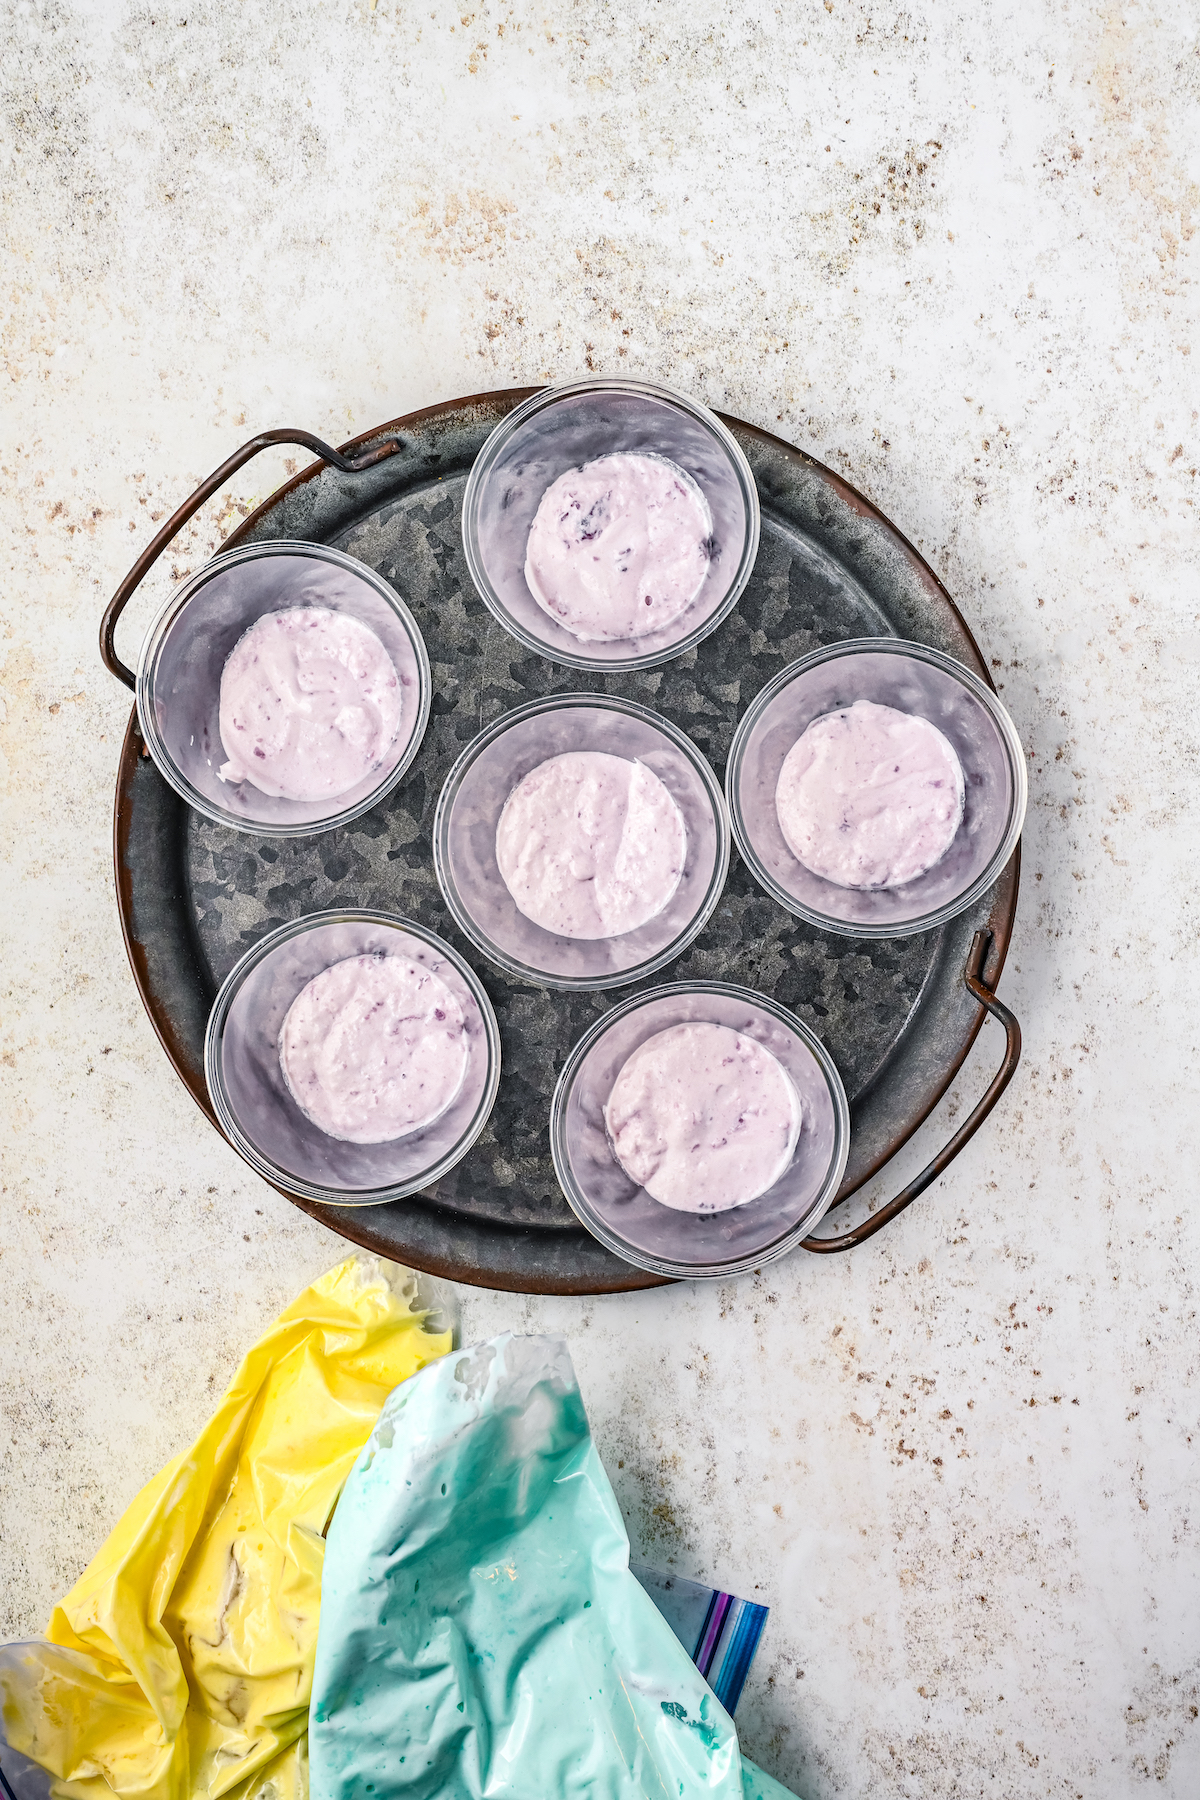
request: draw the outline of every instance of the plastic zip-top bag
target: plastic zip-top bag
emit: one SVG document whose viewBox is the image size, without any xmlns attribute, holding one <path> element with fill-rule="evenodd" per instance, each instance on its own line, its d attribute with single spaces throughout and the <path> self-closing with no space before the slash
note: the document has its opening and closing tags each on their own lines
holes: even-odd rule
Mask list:
<svg viewBox="0 0 1200 1800">
<path fill-rule="evenodd" d="M 615 1498 L 594 1446 L 564 1340 L 506 1334 L 427 1368 L 391 1396 L 343 1491 L 328 1537 L 309 1735 L 312 1800 L 678 1800 L 784 1800 L 786 1790 L 742 1758 L 732 1721 L 629 1568 L 629 1545 Z"/>
<path fill-rule="evenodd" d="M 319 1615 L 325 1530 L 344 1480 L 390 1393 L 417 1369 L 450 1349 L 451 1333 L 432 1334 L 409 1272 L 374 1258 L 353 1256 L 310 1285 L 274 1322 L 243 1360 L 216 1412 L 199 1436 L 141 1490 L 76 1585 L 54 1610 L 44 1639 L 0 1650 L 0 1772 L 18 1800 L 41 1800 L 49 1773 L 53 1792 L 85 1800 L 306 1800 L 308 1705 Z"/>
<path fill-rule="evenodd" d="M 632 1572 L 657 1606 L 726 1710 L 734 1714 L 770 1610 L 763 1605 L 688 1579 L 631 1564 Z"/>
</svg>

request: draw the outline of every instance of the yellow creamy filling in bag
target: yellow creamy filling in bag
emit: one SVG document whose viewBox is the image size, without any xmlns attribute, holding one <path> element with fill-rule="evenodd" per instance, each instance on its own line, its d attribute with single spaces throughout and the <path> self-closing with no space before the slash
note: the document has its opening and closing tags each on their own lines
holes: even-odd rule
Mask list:
<svg viewBox="0 0 1200 1800">
<path fill-rule="evenodd" d="M 44 1640 L 6 1658 L 0 1676 L 4 1729 L 9 1745 L 53 1772 L 58 1793 L 79 1799 L 184 1800 L 192 1796 L 303 1800 L 307 1792 L 307 1729 L 325 1547 L 324 1534 L 343 1484 L 391 1389 L 450 1348 L 450 1333 L 427 1332 L 406 1270 L 357 1254 L 318 1279 L 284 1311 L 244 1359 L 219 1407 L 197 1439 L 141 1490 L 84 1574 L 53 1612 Z"/>
</svg>

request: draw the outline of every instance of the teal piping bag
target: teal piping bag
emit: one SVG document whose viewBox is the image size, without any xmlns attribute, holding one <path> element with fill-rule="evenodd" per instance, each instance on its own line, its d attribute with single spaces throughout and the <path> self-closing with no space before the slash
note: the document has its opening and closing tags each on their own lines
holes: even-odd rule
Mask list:
<svg viewBox="0 0 1200 1800">
<path fill-rule="evenodd" d="M 394 1391 L 348 1479 L 328 1534 L 310 1721 L 311 1800 L 719 1800 L 788 1800 L 787 1791 L 742 1757 L 732 1721 L 629 1568 L 629 1544 L 612 1490 L 594 1446 L 570 1358 L 562 1338 L 503 1336 L 425 1368 Z"/>
</svg>

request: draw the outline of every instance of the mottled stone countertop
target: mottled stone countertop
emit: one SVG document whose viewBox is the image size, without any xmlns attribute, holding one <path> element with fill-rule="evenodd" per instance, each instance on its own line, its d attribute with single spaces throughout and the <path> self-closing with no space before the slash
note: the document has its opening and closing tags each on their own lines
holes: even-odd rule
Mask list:
<svg viewBox="0 0 1200 1800">
<path fill-rule="evenodd" d="M 399 0 L 177 5 L 14 0 L 4 21 L 2 658 L 3 838 L 0 1637 L 35 1631 L 143 1480 L 194 1432 L 258 1328 L 342 1247 L 253 1176 L 203 1119 L 166 1063 L 136 994 L 117 929 L 110 855 L 110 806 L 129 697 L 99 667 L 94 634 L 105 599 L 163 515 L 255 428 L 296 423 L 334 440 L 453 395 L 598 371 L 657 378 L 790 439 L 850 478 L 923 550 L 983 644 L 1028 751 L 1031 791 L 1020 914 L 1002 990 L 1025 1025 L 1025 1062 L 992 1121 L 943 1181 L 870 1246 L 842 1259 L 794 1258 L 740 1282 L 578 1302 L 462 1291 L 463 1331 L 564 1330 L 638 1556 L 770 1601 L 772 1617 L 738 1717 L 748 1751 L 803 1796 L 1087 1796 L 1200 1793 L 1200 1645 L 1193 1517 L 1198 1449 L 1195 973 L 1200 617 L 1195 549 L 1200 68 L 1193 10 L 1029 0 L 1012 8 L 875 10 L 843 0 L 787 6 L 404 4 Z M 194 566 L 286 471 L 283 453 L 247 468 L 180 543 L 121 631 L 127 657 L 175 573 Z M 988 1026 L 948 1105 L 969 1105 L 998 1054 Z M 944 1109 L 886 1179 L 909 1175 L 947 1127 Z"/>
</svg>

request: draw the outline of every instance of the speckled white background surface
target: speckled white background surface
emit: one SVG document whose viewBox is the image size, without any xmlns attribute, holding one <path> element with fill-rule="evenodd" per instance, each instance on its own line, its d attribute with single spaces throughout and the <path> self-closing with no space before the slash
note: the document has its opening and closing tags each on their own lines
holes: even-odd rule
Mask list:
<svg viewBox="0 0 1200 1800">
<path fill-rule="evenodd" d="M 797 1258 L 740 1284 L 577 1303 L 464 1293 L 464 1331 L 564 1329 L 638 1553 L 770 1600 L 772 1619 L 738 1718 L 748 1751 L 803 1796 L 1122 1796 L 1200 1792 L 1200 1609 L 1192 1516 L 1197 1452 L 1195 956 L 1200 609 L 1195 550 L 1200 69 L 1194 8 L 1049 1 L 921 10 L 810 0 L 779 8 L 645 0 L 448 7 L 440 2 L 15 1 L 5 9 L 3 231 L 3 831 L 0 1636 L 34 1631 L 145 1477 L 192 1434 L 255 1332 L 340 1246 L 251 1175 L 197 1113 L 165 1061 L 137 999 L 117 929 L 109 851 L 111 797 L 128 696 L 99 667 L 94 636 L 103 603 L 160 516 L 255 428 L 292 422 L 337 440 L 415 407 L 480 389 L 599 370 L 644 372 L 781 433 L 848 475 L 925 550 L 985 646 L 1031 756 L 1025 887 L 1003 990 L 1026 1026 L 1024 1066 L 989 1127 L 943 1182 L 869 1248 L 839 1260 Z M 193 566 L 285 467 L 256 463 L 176 550 L 174 570 Z M 957 1089 L 968 1104 L 998 1054 L 990 1026 Z M 121 635 L 127 657 L 171 578 L 165 568 Z M 944 1117 L 901 1161 L 903 1178 L 945 1130 Z"/>
</svg>

